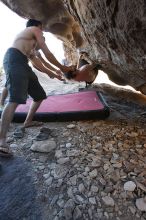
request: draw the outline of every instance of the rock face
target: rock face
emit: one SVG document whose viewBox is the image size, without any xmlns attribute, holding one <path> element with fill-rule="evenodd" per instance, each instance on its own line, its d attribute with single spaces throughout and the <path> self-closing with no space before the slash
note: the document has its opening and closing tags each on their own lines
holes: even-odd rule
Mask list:
<svg viewBox="0 0 146 220">
<path fill-rule="evenodd" d="M 102 63 L 102 70 L 107 73 L 110 79 L 116 83 L 122 85 L 130 85 L 136 89 L 139 90 L 142 85 L 146 83 L 146 0 L 140 0 L 123 1 L 115 0 L 78 0 L 74 1 L 60 0 L 46 0 L 42 1 L 28 0 L 24 1 L 18 0 L 0 0 L 6 5 L 21 16 L 27 18 L 34 18 L 42 21 L 46 31 L 50 31 L 64 41 L 64 44 L 66 49 L 67 57 L 74 62 L 76 61 L 76 48 L 81 48 L 87 52 L 92 61 Z"/>
<path fill-rule="evenodd" d="M 146 77 L 146 11 L 146 2 L 142 0 L 138 1 L 134 0 L 129 1 L 107 0 L 87 0 L 85 1 L 78 0 L 74 1 L 65 1 L 73 16 L 76 17 L 82 27 L 82 29 L 86 43 L 86 48 L 89 53 L 90 58 L 95 61 L 98 61 L 103 64 L 103 69 L 108 75 L 111 80 L 119 84 L 124 85 L 128 84 L 136 88 L 140 86 L 145 83 Z"/>
</svg>

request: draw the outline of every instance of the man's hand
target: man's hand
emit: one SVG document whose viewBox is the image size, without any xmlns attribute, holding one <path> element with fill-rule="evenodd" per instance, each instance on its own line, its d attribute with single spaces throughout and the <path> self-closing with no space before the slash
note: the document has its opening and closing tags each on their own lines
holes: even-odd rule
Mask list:
<svg viewBox="0 0 146 220">
<path fill-rule="evenodd" d="M 63 76 L 63 74 L 60 69 L 58 69 L 55 71 L 57 75 L 62 76 Z"/>
<path fill-rule="evenodd" d="M 64 80 L 61 75 L 57 75 L 54 77 L 61 81 L 65 81 Z"/>
<path fill-rule="evenodd" d="M 62 81 L 64 81 L 64 76 L 60 69 L 59 69 L 55 71 L 56 75 L 55 77 L 59 80 Z"/>
</svg>

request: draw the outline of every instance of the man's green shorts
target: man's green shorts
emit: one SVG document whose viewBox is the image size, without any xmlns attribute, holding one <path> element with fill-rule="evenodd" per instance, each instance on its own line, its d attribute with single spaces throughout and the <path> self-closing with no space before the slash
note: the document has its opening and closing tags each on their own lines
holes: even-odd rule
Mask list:
<svg viewBox="0 0 146 220">
<path fill-rule="evenodd" d="M 6 83 L 10 98 L 9 97 L 9 102 L 12 102 L 20 104 L 25 104 L 27 99 L 27 96 L 30 95 L 33 99 L 35 102 L 40 101 L 46 98 L 46 94 L 44 90 L 40 84 L 37 77 L 28 64 L 28 60 L 26 56 L 16 48 L 9 48 L 6 53 L 4 57 L 3 63 L 5 74 L 6 72 Z"/>
</svg>

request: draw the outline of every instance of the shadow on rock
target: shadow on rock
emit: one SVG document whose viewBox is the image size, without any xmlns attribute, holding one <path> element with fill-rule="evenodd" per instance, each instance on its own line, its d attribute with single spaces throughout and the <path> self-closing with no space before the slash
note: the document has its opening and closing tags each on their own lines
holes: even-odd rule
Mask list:
<svg viewBox="0 0 146 220">
<path fill-rule="evenodd" d="M 18 220 L 22 219 L 31 220 L 42 220 L 41 209 L 42 208 L 40 203 L 38 203 L 37 198 L 37 194 L 34 183 L 32 172 L 30 166 L 31 165 L 22 158 L 14 158 L 12 159 L 1 159 L 0 176 L 0 219 L 5 220 Z"/>
</svg>

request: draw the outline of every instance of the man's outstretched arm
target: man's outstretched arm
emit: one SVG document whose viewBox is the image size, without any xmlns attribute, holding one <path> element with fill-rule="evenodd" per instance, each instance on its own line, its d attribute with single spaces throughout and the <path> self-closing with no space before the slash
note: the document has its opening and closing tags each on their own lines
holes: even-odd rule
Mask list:
<svg viewBox="0 0 146 220">
<path fill-rule="evenodd" d="M 41 49 L 45 56 L 48 61 L 52 64 L 57 67 L 63 72 L 67 72 L 75 69 L 74 68 L 73 66 L 67 67 L 69 66 L 65 66 L 58 62 L 58 61 L 55 57 L 50 51 L 47 46 L 44 39 L 42 31 L 39 28 L 35 27 L 33 29 L 34 37 L 36 38 L 39 48 Z"/>
<path fill-rule="evenodd" d="M 35 56 L 33 56 L 33 58 L 32 56 L 30 60 L 32 64 L 37 70 L 38 70 L 42 72 L 47 74 L 50 78 L 56 78 L 60 80 L 62 80 L 61 76 L 56 74 L 52 71 L 44 66 L 39 58 Z"/>
<path fill-rule="evenodd" d="M 40 53 L 41 52 L 37 52 L 37 56 L 46 68 L 47 68 L 53 71 L 57 71 L 57 69 L 55 68 L 49 63 L 44 59 Z"/>
</svg>

